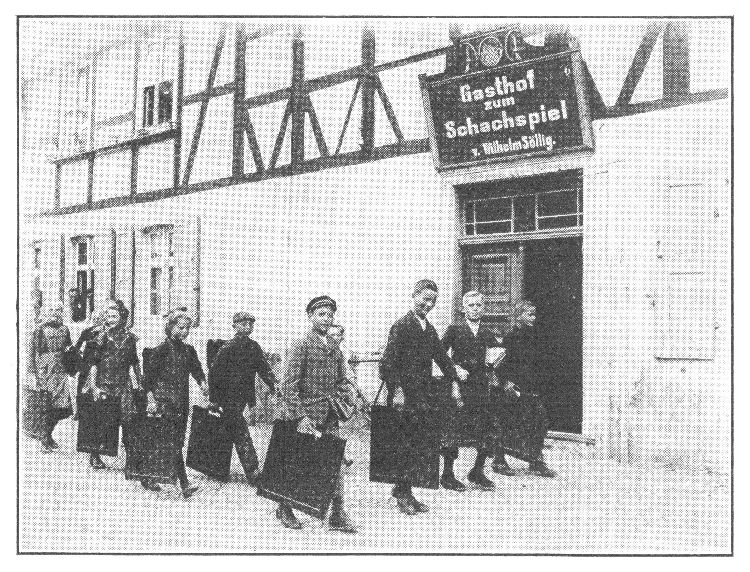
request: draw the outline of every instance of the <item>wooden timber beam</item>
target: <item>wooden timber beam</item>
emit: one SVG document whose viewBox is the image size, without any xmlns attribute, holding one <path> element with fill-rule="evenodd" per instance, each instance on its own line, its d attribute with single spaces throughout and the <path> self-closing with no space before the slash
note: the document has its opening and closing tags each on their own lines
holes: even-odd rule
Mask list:
<svg viewBox="0 0 750 572">
<path fill-rule="evenodd" d="M 61 192 L 62 164 L 56 164 L 55 167 L 54 192 L 54 207 L 59 208 L 61 204 Z"/>
<path fill-rule="evenodd" d="M 108 117 L 95 122 L 95 127 L 101 127 L 117 125 L 133 121 L 135 116 L 132 110 L 115 116 Z"/>
<path fill-rule="evenodd" d="M 97 149 L 93 151 L 85 151 L 65 157 L 53 160 L 52 162 L 59 165 L 69 163 L 88 158 L 92 156 L 105 154 L 120 149 L 128 148 L 135 144 L 140 147 L 177 137 L 177 129 L 167 129 L 169 130 L 159 131 L 142 136 L 117 142 Z"/>
<path fill-rule="evenodd" d="M 669 99 L 662 99 L 620 106 L 607 107 L 603 115 L 595 116 L 594 114 L 593 119 L 609 119 L 656 111 L 694 104 L 729 98 L 729 91 L 725 88 L 719 89 L 687 94 L 680 96 L 675 96 Z"/>
<path fill-rule="evenodd" d="M 683 20 L 674 20 L 667 23 L 664 35 L 663 66 L 663 89 L 662 98 L 667 99 L 683 96 L 690 93 L 690 53 L 689 24 Z"/>
<path fill-rule="evenodd" d="M 664 22 L 650 22 L 632 61 L 616 103 L 617 106 L 623 106 L 629 104 L 632 97 L 645 69 L 657 40 L 665 26 Z"/>
<path fill-rule="evenodd" d="M 362 37 L 362 64 L 363 72 L 360 81 L 362 92 L 361 117 L 361 137 L 362 141 L 361 152 L 364 157 L 370 157 L 374 148 L 375 130 L 375 93 L 377 77 L 374 70 L 375 64 L 375 40 L 373 32 L 368 29 L 364 29 Z"/>
<path fill-rule="evenodd" d="M 315 137 L 319 152 L 321 156 L 327 156 L 330 154 L 327 147 L 320 123 L 319 122 L 311 100 L 309 95 L 305 95 L 305 111 L 309 116 L 314 136 Z"/>
<path fill-rule="evenodd" d="M 130 172 L 130 194 L 134 196 L 137 192 L 138 168 L 139 148 L 136 144 L 132 144 L 130 148 L 131 157 Z"/>
<path fill-rule="evenodd" d="M 87 191 L 87 203 L 93 203 L 94 178 L 94 164 L 95 156 L 92 152 L 88 158 L 88 168 Z"/>
<path fill-rule="evenodd" d="M 350 104 L 347 111 L 338 142 L 334 155 L 338 155 L 340 151 L 346 131 L 351 115 L 353 109 L 356 101 L 357 95 L 360 89 L 362 81 L 358 81 L 355 87 Z"/>
<path fill-rule="evenodd" d="M 428 152 L 430 148 L 428 139 L 406 141 L 374 148 L 372 158 L 363 158 L 360 151 L 312 159 L 304 162 L 295 173 L 289 164 L 278 168 L 270 168 L 262 172 L 246 174 L 239 178 L 229 177 L 193 184 L 187 186 L 140 193 L 134 196 L 128 195 L 103 199 L 93 202 L 63 207 L 44 212 L 43 216 L 57 216 L 159 200 L 206 190 L 311 172 L 331 168 L 337 168 L 401 156 Z M 663 99 L 620 107 L 616 106 L 608 107 L 604 115 L 593 117 L 598 120 L 615 118 L 728 98 L 729 94 L 728 89 L 717 89 L 688 95 L 667 100 Z"/>
<path fill-rule="evenodd" d="M 209 99 L 204 99 L 201 103 L 197 123 L 195 128 L 191 145 L 187 159 L 182 180 L 182 186 L 188 185 L 194 161 L 197 154 L 200 138 L 208 107 Z M 206 90 L 210 90 L 213 86 L 217 72 L 220 59 L 226 36 L 226 25 L 221 30 L 214 50 L 214 54 L 207 80 L 207 85 Z"/>
<path fill-rule="evenodd" d="M 244 171 L 244 139 L 247 128 L 245 123 L 248 118 L 247 110 L 244 105 L 245 95 L 245 77 L 246 73 L 245 64 L 247 43 L 244 36 L 244 24 L 240 23 L 236 25 L 235 36 L 234 86 L 233 109 L 233 131 L 232 176 L 236 177 L 242 175 Z"/>
<path fill-rule="evenodd" d="M 305 81 L 304 86 L 305 93 L 310 93 L 356 79 L 360 79 L 364 71 L 362 64 L 348 69 Z M 375 66 L 374 71 L 378 72 L 437 57 L 446 53 L 453 47 L 447 46 Z M 247 108 L 253 108 L 288 99 L 291 95 L 291 87 L 286 87 L 268 93 L 250 97 L 246 101 Z"/>
<path fill-rule="evenodd" d="M 262 173 L 265 169 L 259 144 L 249 115 L 249 111 L 245 109 L 246 118 L 245 121 L 245 131 L 256 168 L 256 171 Z"/>
<path fill-rule="evenodd" d="M 304 44 L 301 38 L 296 37 L 293 41 L 292 46 L 292 95 L 290 100 L 291 108 L 291 163 L 294 167 L 300 165 L 304 160 L 304 128 L 305 106 L 304 75 Z"/>
<path fill-rule="evenodd" d="M 295 171 L 290 164 L 256 173 L 248 173 L 239 178 L 227 177 L 199 183 L 194 183 L 187 186 L 139 193 L 134 196 L 126 195 L 98 200 L 91 204 L 82 204 L 63 207 L 46 212 L 44 216 L 56 216 L 155 201 L 201 191 L 283 177 L 315 172 L 320 170 L 355 165 L 378 160 L 429 152 L 429 141 L 425 139 L 407 140 L 402 144 L 392 144 L 376 147 L 371 158 L 367 159 L 363 158 L 359 150 L 339 155 L 333 155 L 307 160 Z"/>
<path fill-rule="evenodd" d="M 399 143 L 401 143 L 405 140 L 403 134 L 400 129 L 395 113 L 387 96 L 385 90 L 379 77 L 376 77 L 376 88 L 379 95 L 388 119 Z"/>
<path fill-rule="evenodd" d="M 583 61 L 583 72 L 585 84 L 585 88 L 587 89 L 589 98 L 589 103 L 592 115 L 604 113 L 606 106 L 601 94 L 585 61 Z"/>
<path fill-rule="evenodd" d="M 173 155 L 173 186 L 179 186 L 181 166 L 183 123 L 184 91 L 185 61 L 185 48 L 183 30 L 182 26 L 180 26 L 178 37 L 178 48 L 176 77 L 175 96 L 175 118 L 176 134 L 174 142 Z"/>
<path fill-rule="evenodd" d="M 291 101 L 287 104 L 282 120 L 279 132 L 276 139 L 269 164 L 269 170 L 275 169 L 282 147 L 291 113 L 292 106 Z"/>
<path fill-rule="evenodd" d="M 235 88 L 235 83 L 232 81 L 219 86 L 214 86 L 209 89 L 184 97 L 184 104 L 187 105 L 197 103 L 234 92 Z"/>
</svg>

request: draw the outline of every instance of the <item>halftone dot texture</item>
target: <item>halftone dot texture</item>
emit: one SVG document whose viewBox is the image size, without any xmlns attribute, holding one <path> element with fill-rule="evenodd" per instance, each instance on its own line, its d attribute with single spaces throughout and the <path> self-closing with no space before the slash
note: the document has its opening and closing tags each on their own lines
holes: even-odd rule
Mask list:
<svg viewBox="0 0 750 572">
<path fill-rule="evenodd" d="M 596 445 L 549 441 L 544 456 L 560 477 L 548 480 L 528 474 L 525 463 L 510 459 L 520 475 L 506 478 L 486 472 L 498 485 L 492 493 L 414 490 L 432 511 L 412 518 L 399 513 L 386 485 L 368 483 L 369 431 L 356 421 L 346 431 L 354 466 L 345 473 L 346 506 L 361 532 L 353 537 L 330 533 L 319 521 L 301 516 L 305 531 L 287 531 L 274 518 L 275 506 L 247 486 L 235 457 L 230 484 L 221 485 L 189 470 L 203 490 L 186 503 L 171 489 L 155 495 L 122 478 L 123 457 L 104 460 L 112 468 L 95 473 L 75 450 L 75 421 L 63 420 L 54 434 L 62 449 L 44 456 L 35 441 L 21 438 L 20 551 L 89 552 L 413 552 L 566 553 L 727 553 L 730 540 L 730 282 L 729 102 L 728 98 L 594 122 L 595 154 L 586 160 L 499 167 L 457 182 L 517 178 L 559 168 L 583 169 L 582 283 L 583 357 L 582 373 L 583 431 Z M 441 292 L 430 318 L 441 334 L 453 318 L 462 293 L 461 198 L 425 152 L 360 163 L 362 94 L 355 79 L 308 94 L 328 151 L 349 154 L 353 164 L 223 187 L 232 170 L 233 93 L 235 22 L 229 22 L 212 86 L 228 90 L 203 107 L 198 97 L 183 107 L 178 179 L 182 184 L 200 115 L 205 117 L 188 182 L 196 192 L 151 201 L 174 183 L 176 107 L 173 100 L 172 119 L 144 129 L 144 89 L 175 80 L 180 23 L 172 20 L 25 18 L 20 21 L 21 109 L 21 348 L 32 330 L 31 291 L 40 289 L 45 304 L 65 295 L 85 270 L 97 310 L 112 293 L 133 309 L 140 350 L 163 340 L 161 312 L 151 314 L 153 293 L 163 308 L 185 304 L 200 321 L 189 337 L 204 364 L 207 340 L 232 336 L 231 316 L 245 310 L 257 317 L 253 336 L 267 352 L 283 353 L 308 327 L 304 309 L 311 297 L 326 294 L 336 298 L 349 349 L 366 356 L 383 349 L 389 326 L 409 308 L 412 284 L 423 277 L 435 279 Z M 498 20 L 398 19 L 246 20 L 246 98 L 254 98 L 291 85 L 293 40 L 299 31 L 304 42 L 306 80 L 360 65 L 362 28 L 375 31 L 376 65 L 449 45 L 448 25 L 459 24 L 464 32 L 504 23 Z M 613 106 L 648 24 L 646 20 L 567 20 L 605 104 Z M 443 56 L 379 72 L 385 96 L 375 93 L 375 147 L 398 141 L 387 114 L 391 107 L 406 141 L 425 139 L 428 130 L 416 76 L 444 70 Z M 690 20 L 690 84 L 695 93 L 729 86 L 729 21 Z M 204 92 L 223 20 L 182 20 L 185 49 L 184 97 Z M 264 167 L 268 168 L 289 98 L 247 109 Z M 659 37 L 631 101 L 638 103 L 661 99 L 663 48 Z M 129 145 L 95 156 L 92 169 L 86 154 L 55 169 L 49 158 L 71 156 L 141 136 L 164 137 L 134 151 Z M 53 217 L 36 216 L 54 207 L 56 186 L 61 207 L 124 197 L 109 207 Z M 370 400 L 378 389 L 377 362 L 357 365 L 358 382 Z M 312 113 L 306 113 L 304 158 L 321 156 Z M 153 251 L 151 234 L 167 227 L 173 236 L 173 255 Z M 262 460 L 271 428 L 260 424 L 250 428 Z M 462 448 L 455 472 L 464 481 L 475 452 Z M 290 164 L 290 120 L 283 138 L 276 166 Z M 244 140 L 244 172 L 258 170 L 247 133 Z M 82 262 L 74 245 L 89 236 L 89 260 Z M 89 320 L 74 323 L 65 315 L 74 339 Z M 157 286 L 151 284 L 152 268 L 163 270 Z M 191 402 L 203 403 L 193 385 Z M 143 37 L 136 51 L 132 35 Z"/>
</svg>

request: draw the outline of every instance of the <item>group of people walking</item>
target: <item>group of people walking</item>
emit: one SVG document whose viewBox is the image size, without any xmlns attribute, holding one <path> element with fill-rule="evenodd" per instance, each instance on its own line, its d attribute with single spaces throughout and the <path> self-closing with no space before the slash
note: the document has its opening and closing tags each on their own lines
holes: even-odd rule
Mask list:
<svg viewBox="0 0 750 572">
<path fill-rule="evenodd" d="M 258 456 L 242 412 L 255 404 L 255 380 L 258 375 L 282 404 L 280 416 L 295 423 L 299 433 L 339 435 L 341 424 L 351 416 L 357 399 L 356 381 L 339 345 L 343 328 L 333 323 L 338 304 L 329 296 L 317 296 L 305 308 L 311 326 L 306 336 L 292 344 L 284 364 L 282 380 L 278 380 L 258 343 L 250 338 L 256 318 L 246 311 L 233 316 L 234 338 L 222 345 L 210 363 L 207 378 L 194 348 L 186 342 L 193 321 L 184 308 L 171 311 L 165 318 L 165 340 L 155 348 L 145 351 L 142 371 L 136 347 L 136 338 L 127 325 L 129 313 L 122 303 L 113 300 L 74 345 L 62 318 L 62 307 L 52 308 L 39 321 L 32 337 L 29 362 L 35 389 L 50 396 L 40 441 L 43 453 L 58 448 L 52 434 L 58 421 L 72 414 L 67 375 L 78 375 L 78 400 L 119 400 L 122 422 L 122 438 L 126 451 L 133 446 L 130 425 L 139 411 L 162 412 L 175 420 L 180 438 L 174 462 L 183 497 L 188 498 L 199 489 L 189 483 L 182 454 L 189 412 L 189 377 L 193 378 L 213 407 L 220 408 L 248 482 L 256 486 L 260 473 Z M 493 456 L 492 470 L 508 476 L 514 473 L 505 460 L 505 451 L 528 462 L 530 471 L 550 478 L 556 475 L 543 461 L 541 453 L 547 429 L 546 413 L 539 397 L 533 393 L 533 364 L 525 363 L 523 348 L 535 319 L 535 307 L 525 300 L 515 308 L 515 328 L 500 340 L 482 321 L 484 306 L 482 293 L 471 291 L 463 296 L 464 319 L 450 326 L 441 338 L 427 317 L 437 301 L 438 289 L 433 280 L 419 280 L 412 291 L 412 308 L 391 327 L 378 372 L 387 391 L 387 403 L 392 406 L 399 391 L 403 394 L 403 408 L 438 408 L 452 411 L 469 430 L 456 432 L 455 424 L 446 424 L 442 437 L 443 468 L 440 485 L 460 493 L 468 488 L 453 472 L 460 445 L 476 448 L 475 464 L 466 477 L 471 485 L 488 492 L 496 487 L 483 471 L 486 460 Z M 344 508 L 345 459 L 337 481 L 328 519 L 329 529 L 352 533 L 358 530 Z M 415 498 L 410 481 L 403 479 L 395 483 L 392 494 L 400 511 L 409 516 L 430 511 L 428 506 Z M 282 501 L 275 512 L 278 520 L 289 529 L 303 528 L 290 505 Z M 106 467 L 100 456 L 93 452 L 88 459 L 93 470 Z M 140 484 L 148 490 L 160 490 L 160 484 L 144 478 Z M 442 370 L 443 380 L 433 377 L 433 361 Z"/>
</svg>

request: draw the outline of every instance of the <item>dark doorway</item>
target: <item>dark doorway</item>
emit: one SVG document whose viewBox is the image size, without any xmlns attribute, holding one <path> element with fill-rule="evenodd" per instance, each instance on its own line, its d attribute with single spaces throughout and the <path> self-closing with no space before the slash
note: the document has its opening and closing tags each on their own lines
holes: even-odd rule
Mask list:
<svg viewBox="0 0 750 572">
<path fill-rule="evenodd" d="M 524 296 L 537 306 L 535 327 L 540 350 L 538 387 L 547 407 L 552 430 L 581 434 L 582 425 L 582 239 L 577 237 L 529 241 L 524 243 Z"/>
</svg>

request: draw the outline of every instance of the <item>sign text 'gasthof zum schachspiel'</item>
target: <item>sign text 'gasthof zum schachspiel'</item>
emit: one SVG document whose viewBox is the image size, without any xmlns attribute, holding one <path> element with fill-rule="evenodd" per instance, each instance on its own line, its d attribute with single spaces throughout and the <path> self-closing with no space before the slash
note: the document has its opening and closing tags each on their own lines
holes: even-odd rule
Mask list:
<svg viewBox="0 0 750 572">
<path fill-rule="evenodd" d="M 593 150 L 593 138 L 588 108 L 582 80 L 580 51 L 571 51 L 458 76 L 438 75 L 420 78 L 429 127 L 432 149 L 437 168 L 441 170 L 501 161 L 518 160 L 557 153 Z"/>
</svg>

